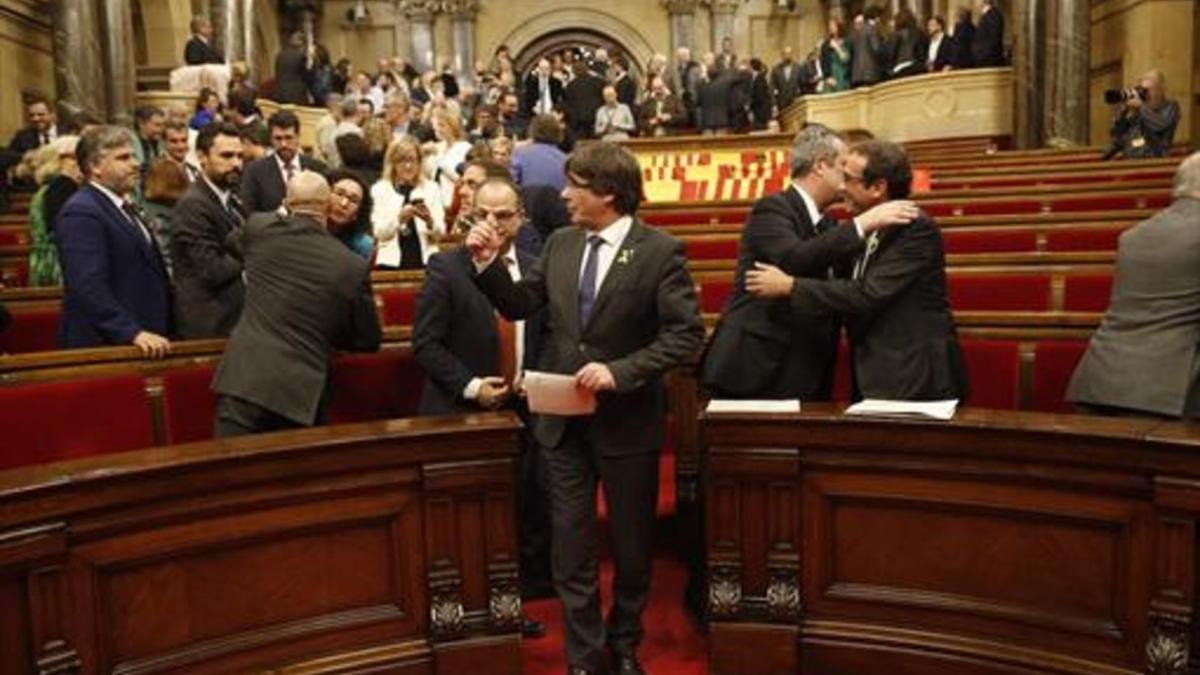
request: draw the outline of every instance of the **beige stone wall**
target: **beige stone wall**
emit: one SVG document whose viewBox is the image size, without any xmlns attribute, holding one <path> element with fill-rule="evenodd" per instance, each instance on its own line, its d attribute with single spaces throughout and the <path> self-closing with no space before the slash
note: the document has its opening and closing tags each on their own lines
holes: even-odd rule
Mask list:
<svg viewBox="0 0 1200 675">
<path fill-rule="evenodd" d="M 190 36 L 189 25 L 192 15 L 192 0 L 137 0 L 146 39 L 140 41 L 145 47 L 145 62 L 138 62 L 138 66 L 171 66 L 182 65 L 184 48 Z"/>
<path fill-rule="evenodd" d="M 0 67 L 5 75 L 0 80 L 0 143 L 6 145 L 13 134 L 23 125 L 24 117 L 21 94 L 27 91 L 37 91 L 54 99 L 54 82 L 52 37 L 49 20 L 50 9 L 48 0 L 0 0 Z"/>
<path fill-rule="evenodd" d="M 1180 102 L 1183 114 L 1176 137 L 1176 142 L 1185 142 L 1197 138 L 1193 134 L 1193 116 L 1197 114 L 1195 96 L 1200 82 L 1197 71 L 1197 9 L 1195 0 L 1104 0 L 1092 6 L 1090 100 L 1090 136 L 1093 144 L 1106 144 L 1114 110 L 1101 101 L 1101 94 L 1107 88 L 1129 86 L 1142 73 L 1151 68 L 1161 68 L 1166 75 L 1169 95 Z"/>
</svg>

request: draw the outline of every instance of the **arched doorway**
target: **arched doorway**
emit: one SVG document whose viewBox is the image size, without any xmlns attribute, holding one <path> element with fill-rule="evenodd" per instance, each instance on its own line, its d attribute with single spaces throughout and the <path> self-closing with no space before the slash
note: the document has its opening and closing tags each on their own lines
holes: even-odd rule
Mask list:
<svg viewBox="0 0 1200 675">
<path fill-rule="evenodd" d="M 518 75 L 523 76 L 533 69 L 542 57 L 548 58 L 567 49 L 575 50 L 578 54 L 588 59 L 600 48 L 607 50 L 611 59 L 619 55 L 623 56 L 629 61 L 631 74 L 640 82 L 645 64 L 638 61 L 628 48 L 618 40 L 601 32 L 583 28 L 570 28 L 545 34 L 535 39 L 517 54 L 514 60 L 514 69 Z"/>
</svg>

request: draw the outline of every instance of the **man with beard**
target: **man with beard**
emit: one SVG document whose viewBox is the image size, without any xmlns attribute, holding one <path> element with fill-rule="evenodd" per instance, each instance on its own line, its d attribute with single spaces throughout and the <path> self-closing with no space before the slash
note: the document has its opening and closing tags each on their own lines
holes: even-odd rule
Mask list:
<svg viewBox="0 0 1200 675">
<path fill-rule="evenodd" d="M 57 219 L 56 230 L 60 245 L 64 287 L 62 317 L 60 323 L 60 347 L 70 348 L 133 344 L 147 357 L 159 358 L 169 352 L 171 305 L 168 274 L 149 227 L 136 204 L 128 198 L 136 186 L 139 171 L 128 130 L 119 127 L 100 126 L 88 130 L 81 136 L 76 153 L 80 170 L 87 182 L 67 202 Z"/>
<path fill-rule="evenodd" d="M 281 205 L 286 192 L 286 183 L 303 170 L 309 170 L 324 174 L 328 170 L 324 164 L 300 152 L 300 119 L 294 112 L 282 110 L 271 115 L 268 121 L 272 153 L 247 165 L 245 169 L 245 180 L 241 186 L 239 195 L 247 213 L 273 211 Z"/>
<path fill-rule="evenodd" d="M 232 123 L 216 123 L 205 127 L 198 136 L 196 148 L 202 171 L 200 179 L 192 183 L 174 208 L 176 230 L 171 246 L 178 311 L 177 322 L 179 333 L 185 340 L 229 336 L 241 312 L 245 290 L 242 275 L 243 266 L 240 254 L 229 241 L 231 233 L 238 231 L 244 224 L 241 206 L 235 192 L 241 179 L 242 163 L 242 143 L 238 129 Z"/>
</svg>

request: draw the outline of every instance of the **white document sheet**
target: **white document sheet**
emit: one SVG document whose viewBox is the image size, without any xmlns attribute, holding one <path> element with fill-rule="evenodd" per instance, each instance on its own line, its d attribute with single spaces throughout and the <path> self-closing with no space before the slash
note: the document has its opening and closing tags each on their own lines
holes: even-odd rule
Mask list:
<svg viewBox="0 0 1200 675">
<path fill-rule="evenodd" d="M 788 399 L 782 400 L 774 399 L 768 400 L 746 399 L 714 399 L 709 401 L 706 410 L 709 413 L 800 413 L 801 403 L 798 399 Z"/>
<path fill-rule="evenodd" d="M 932 401 L 906 401 L 875 399 L 866 399 L 847 408 L 845 412 L 848 415 L 893 417 L 924 418 L 946 421 L 952 419 L 956 411 L 958 400 Z"/>
<path fill-rule="evenodd" d="M 570 416 L 594 414 L 596 407 L 595 393 L 590 390 L 577 386 L 573 375 L 569 375 L 532 371 L 524 371 L 523 384 L 528 400 L 530 411 L 534 413 Z"/>
</svg>

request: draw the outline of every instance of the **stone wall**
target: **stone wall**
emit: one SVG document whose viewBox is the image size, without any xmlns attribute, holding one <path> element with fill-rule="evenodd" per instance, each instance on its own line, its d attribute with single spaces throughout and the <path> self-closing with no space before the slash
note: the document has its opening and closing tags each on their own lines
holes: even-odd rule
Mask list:
<svg viewBox="0 0 1200 675">
<path fill-rule="evenodd" d="M 26 92 L 38 92 L 53 98 L 55 86 L 53 64 L 53 52 L 49 0 L 0 0 L 0 66 L 5 74 L 0 83 L 0 143 L 7 144 L 13 133 L 22 126 L 24 115 L 21 95 Z"/>
</svg>

